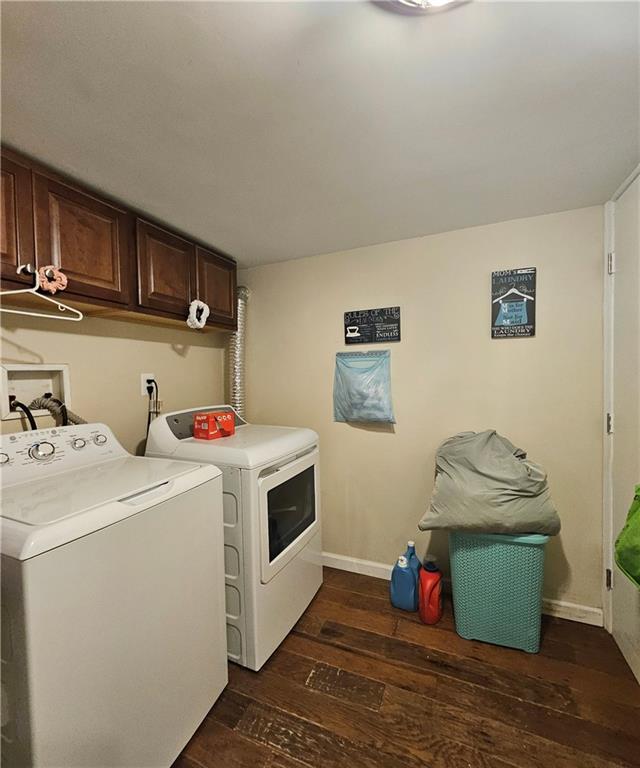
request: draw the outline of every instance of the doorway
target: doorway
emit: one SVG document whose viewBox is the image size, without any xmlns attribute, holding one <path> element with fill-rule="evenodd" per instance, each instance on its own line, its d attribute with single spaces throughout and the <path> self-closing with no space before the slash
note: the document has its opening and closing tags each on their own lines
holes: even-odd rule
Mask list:
<svg viewBox="0 0 640 768">
<path fill-rule="evenodd" d="M 636 172 L 635 179 L 623 186 L 613 202 L 607 205 L 607 218 L 609 226 L 609 247 L 615 255 L 607 285 L 606 322 L 609 326 L 605 338 L 606 351 L 605 362 L 608 393 L 608 410 L 611 415 L 605 466 L 607 494 L 605 498 L 605 546 L 609 551 L 605 553 L 611 571 L 610 587 L 605 596 L 605 614 L 608 626 L 636 677 L 640 682 L 640 591 L 613 563 L 613 543 L 624 525 L 629 507 L 633 499 L 635 486 L 640 483 L 640 187 L 640 178 Z"/>
</svg>

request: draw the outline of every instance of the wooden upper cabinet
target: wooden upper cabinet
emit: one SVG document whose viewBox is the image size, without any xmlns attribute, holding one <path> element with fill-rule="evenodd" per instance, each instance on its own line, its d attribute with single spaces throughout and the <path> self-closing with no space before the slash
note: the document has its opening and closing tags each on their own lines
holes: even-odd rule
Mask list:
<svg viewBox="0 0 640 768">
<path fill-rule="evenodd" d="M 1 147 L 0 227 L 0 279 L 7 289 L 33 285 L 34 276 L 17 274 L 18 267 L 31 263 L 36 267 L 53 265 L 61 269 L 69 279 L 65 293 L 72 300 L 109 307 L 116 312 L 135 317 L 135 313 L 186 320 L 190 302 L 197 297 L 210 306 L 208 325 L 229 328 L 236 328 L 236 264 L 232 259 L 148 221 L 143 214 L 110 200 L 49 168 L 8 148 Z"/>
<path fill-rule="evenodd" d="M 0 211 L 0 275 L 3 280 L 9 280 L 19 283 L 33 283 L 33 277 L 16 273 L 18 267 L 28 263 L 35 264 L 32 205 L 32 189 L 30 168 L 8 157 L 3 152 L 1 164 Z"/>
<path fill-rule="evenodd" d="M 201 247 L 196 247 L 197 280 L 197 295 L 200 300 L 208 304 L 211 312 L 207 324 L 222 324 L 236 327 L 236 265 L 231 261 Z"/>
<path fill-rule="evenodd" d="M 140 306 L 179 316 L 186 320 L 190 302 L 195 296 L 195 245 L 151 223 L 138 219 L 136 227 L 137 232 L 138 284 Z"/>
<path fill-rule="evenodd" d="M 132 278 L 131 263 L 133 216 L 126 210 L 101 200 L 74 187 L 34 172 L 33 178 L 36 254 L 38 266 L 51 264 L 63 270 L 69 280 L 67 293 L 124 304 L 130 303 Z"/>
</svg>

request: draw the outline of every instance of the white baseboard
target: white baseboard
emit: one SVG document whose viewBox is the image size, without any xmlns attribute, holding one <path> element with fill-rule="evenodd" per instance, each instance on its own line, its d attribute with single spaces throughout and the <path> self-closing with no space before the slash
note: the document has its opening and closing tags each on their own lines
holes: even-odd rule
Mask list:
<svg viewBox="0 0 640 768">
<path fill-rule="evenodd" d="M 603 609 L 583 605 L 565 601 L 543 598 L 543 613 L 555 617 L 562 618 L 600 627 L 604 627 L 604 616 Z"/>
<path fill-rule="evenodd" d="M 596 626 L 603 626 L 603 609 L 559 600 L 543 598 L 543 613 L 553 616 Z M 392 565 L 326 552 L 322 552 L 322 561 L 325 566 L 350 572 L 390 580 Z"/>
<path fill-rule="evenodd" d="M 324 566 L 383 579 L 390 580 L 392 568 L 393 566 L 380 563 L 327 552 L 322 552 L 322 561 Z"/>
</svg>

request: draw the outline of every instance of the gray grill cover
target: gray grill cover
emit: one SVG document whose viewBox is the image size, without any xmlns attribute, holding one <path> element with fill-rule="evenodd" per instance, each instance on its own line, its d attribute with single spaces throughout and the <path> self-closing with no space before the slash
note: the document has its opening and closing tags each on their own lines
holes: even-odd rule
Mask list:
<svg viewBox="0 0 640 768">
<path fill-rule="evenodd" d="M 445 529 L 459 529 L 488 533 L 536 533 L 555 535 L 560 532 L 560 521 L 551 499 L 546 474 L 542 467 L 526 458 L 526 454 L 492 429 L 480 433 L 466 432 L 453 436 L 442 443 L 436 454 L 436 479 L 430 507 L 419 524 L 420 530 Z"/>
</svg>

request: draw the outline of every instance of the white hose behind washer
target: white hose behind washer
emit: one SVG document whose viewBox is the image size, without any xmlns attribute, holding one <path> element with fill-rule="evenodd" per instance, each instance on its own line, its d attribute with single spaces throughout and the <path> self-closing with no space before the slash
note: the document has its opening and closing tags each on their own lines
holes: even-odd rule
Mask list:
<svg viewBox="0 0 640 768">
<path fill-rule="evenodd" d="M 87 424 L 85 420 L 68 409 L 64 404 L 56 398 L 47 395 L 34 399 L 28 407 L 32 410 L 48 410 L 57 422 L 63 416 L 63 407 L 66 408 L 66 413 L 68 424 Z"/>
</svg>

